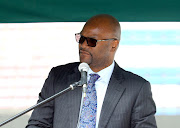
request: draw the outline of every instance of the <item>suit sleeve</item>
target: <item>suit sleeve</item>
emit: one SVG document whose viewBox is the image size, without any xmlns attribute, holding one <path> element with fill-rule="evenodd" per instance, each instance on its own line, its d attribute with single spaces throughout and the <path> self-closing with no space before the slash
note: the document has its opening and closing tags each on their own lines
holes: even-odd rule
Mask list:
<svg viewBox="0 0 180 128">
<path fill-rule="evenodd" d="M 53 110 L 54 106 L 54 101 L 51 101 L 35 109 L 34 110 L 28 122 L 28 126 L 27 124 L 26 128 L 52 128 L 53 126 L 53 118 L 54 108 Z M 52 69 L 49 74 L 48 78 L 47 78 L 39 95 L 38 103 L 44 100 L 45 99 L 46 99 L 54 94 L 53 85 L 54 80 L 54 76 L 53 69 Z"/>
<path fill-rule="evenodd" d="M 152 97 L 151 89 L 150 84 L 149 82 L 145 82 L 140 89 L 139 93 L 136 100 L 135 104 L 133 108 L 131 123 L 131 128 L 157 128 L 155 119 L 156 107 Z"/>
</svg>

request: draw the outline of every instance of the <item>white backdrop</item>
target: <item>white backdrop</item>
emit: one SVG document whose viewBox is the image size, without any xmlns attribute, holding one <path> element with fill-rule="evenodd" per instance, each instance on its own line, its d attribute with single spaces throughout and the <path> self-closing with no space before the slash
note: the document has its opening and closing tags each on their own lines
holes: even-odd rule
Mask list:
<svg viewBox="0 0 180 128">
<path fill-rule="evenodd" d="M 74 34 L 80 32 L 84 24 L 85 23 L 28 23 L 6 24 L 0 24 L 0 104 L 0 112 L 7 110 L 15 111 L 27 108 L 35 104 L 39 93 L 46 78 L 51 68 L 55 66 L 75 61 L 79 61 L 78 52 L 78 45 L 75 40 Z M 123 68 L 134 72 L 144 77 L 151 82 L 152 86 L 153 97 L 157 106 L 157 115 L 180 115 L 180 80 L 180 73 L 178 73 L 180 66 L 180 61 L 179 57 L 180 53 L 180 22 L 155 22 L 138 22 L 135 23 L 121 22 L 122 31 L 121 42 L 115 58 L 116 62 Z M 139 34 L 147 33 L 144 35 L 139 35 Z M 162 34 L 158 35 L 160 31 Z"/>
</svg>

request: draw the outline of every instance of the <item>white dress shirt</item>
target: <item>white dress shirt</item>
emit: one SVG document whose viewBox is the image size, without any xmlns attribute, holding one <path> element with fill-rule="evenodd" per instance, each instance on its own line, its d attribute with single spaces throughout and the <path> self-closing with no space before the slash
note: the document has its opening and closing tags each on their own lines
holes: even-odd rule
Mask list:
<svg viewBox="0 0 180 128">
<path fill-rule="evenodd" d="M 89 81 L 90 77 L 90 75 L 88 75 L 94 73 L 99 75 L 101 77 L 95 82 L 95 86 L 97 95 L 97 108 L 96 123 L 96 128 L 98 128 L 99 120 L 102 106 L 106 92 L 111 76 L 114 68 L 114 60 L 113 63 L 111 65 L 104 69 L 100 71 L 95 73 L 96 72 L 94 72 L 90 69 L 89 69 L 87 77 L 87 81 Z"/>
</svg>

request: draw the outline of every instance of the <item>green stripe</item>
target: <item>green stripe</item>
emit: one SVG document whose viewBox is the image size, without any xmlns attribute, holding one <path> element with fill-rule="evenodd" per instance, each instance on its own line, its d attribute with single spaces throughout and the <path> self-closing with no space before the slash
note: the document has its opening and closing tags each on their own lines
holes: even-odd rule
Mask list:
<svg viewBox="0 0 180 128">
<path fill-rule="evenodd" d="M 120 21 L 130 22 L 153 21 L 180 21 L 180 7 L 179 9 L 180 1 L 178 0 L 169 0 L 159 1 L 155 0 L 147 1 L 143 0 L 133 1 L 109 0 L 89 0 L 91 1 L 83 0 L 73 0 L 69 1 L 61 0 L 10 0 L 12 1 L 4 0 L 0 0 L 0 22 L 8 23 L 27 22 L 83 22 L 90 18 L 91 16 L 104 13 L 113 15 Z"/>
</svg>

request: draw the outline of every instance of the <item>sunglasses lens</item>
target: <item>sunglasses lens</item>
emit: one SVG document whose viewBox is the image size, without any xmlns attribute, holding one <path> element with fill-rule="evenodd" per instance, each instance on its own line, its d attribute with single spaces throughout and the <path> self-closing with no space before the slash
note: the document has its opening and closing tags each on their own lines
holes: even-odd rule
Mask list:
<svg viewBox="0 0 180 128">
<path fill-rule="evenodd" d="M 93 47 L 97 46 L 96 45 L 97 40 L 92 38 L 85 37 L 81 35 L 78 33 L 79 34 L 75 34 L 76 41 L 81 44 L 83 44 L 83 43 L 86 39 L 88 46 Z"/>
<path fill-rule="evenodd" d="M 85 41 L 85 37 L 83 36 L 81 36 L 79 40 L 80 45 L 81 44 Z"/>
<path fill-rule="evenodd" d="M 97 40 L 92 38 L 87 38 L 87 40 L 88 46 L 95 47 L 96 45 Z"/>
</svg>

